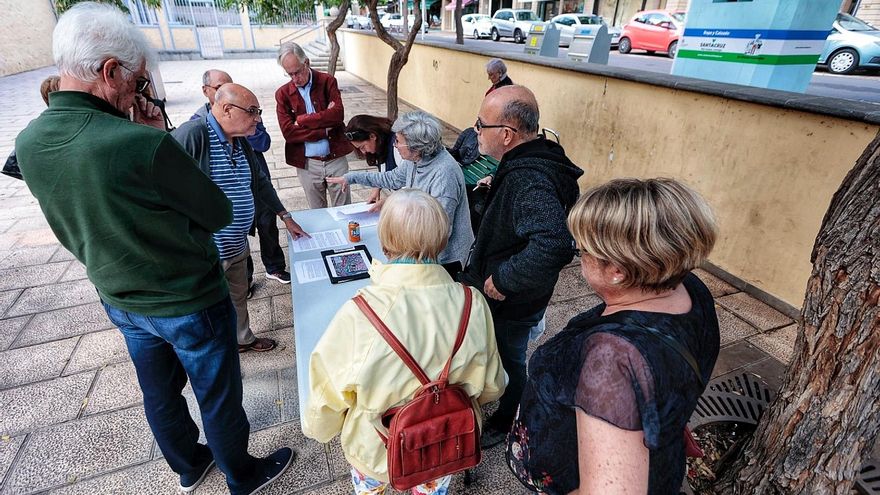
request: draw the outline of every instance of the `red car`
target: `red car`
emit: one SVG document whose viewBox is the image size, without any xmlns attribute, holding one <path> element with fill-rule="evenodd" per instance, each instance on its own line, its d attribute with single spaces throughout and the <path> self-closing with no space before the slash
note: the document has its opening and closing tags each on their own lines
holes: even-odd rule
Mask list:
<svg viewBox="0 0 880 495">
<path fill-rule="evenodd" d="M 678 41 L 684 29 L 685 11 L 647 10 L 636 14 L 631 21 L 624 25 L 619 40 L 618 51 L 623 54 L 629 53 L 632 49 L 645 50 L 650 54 L 657 52 L 666 52 L 670 58 L 674 58 L 677 50 Z"/>
</svg>

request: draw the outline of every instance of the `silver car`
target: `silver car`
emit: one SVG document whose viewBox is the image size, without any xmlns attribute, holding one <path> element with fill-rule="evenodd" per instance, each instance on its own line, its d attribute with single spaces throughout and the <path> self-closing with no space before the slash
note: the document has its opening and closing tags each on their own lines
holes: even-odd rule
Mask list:
<svg viewBox="0 0 880 495">
<path fill-rule="evenodd" d="M 880 30 L 869 24 L 853 16 L 843 13 L 839 13 L 834 23 L 830 34 L 827 39 L 818 63 L 825 65 L 832 74 L 849 74 L 859 68 L 880 68 Z"/>
<path fill-rule="evenodd" d="M 491 37 L 493 41 L 498 41 L 503 37 L 512 37 L 516 43 L 524 43 L 532 25 L 542 22 L 533 11 L 525 9 L 512 9 L 504 8 L 495 12 L 492 19 L 492 24 Z"/>
<path fill-rule="evenodd" d="M 570 46 L 575 31 L 578 27 L 586 25 L 596 25 L 605 24 L 611 39 L 611 47 L 616 47 L 620 38 L 621 28 L 607 26 L 604 20 L 601 16 L 586 14 L 569 13 L 558 15 L 552 18 L 550 22 L 553 22 L 560 31 L 560 37 L 559 46 Z"/>
</svg>

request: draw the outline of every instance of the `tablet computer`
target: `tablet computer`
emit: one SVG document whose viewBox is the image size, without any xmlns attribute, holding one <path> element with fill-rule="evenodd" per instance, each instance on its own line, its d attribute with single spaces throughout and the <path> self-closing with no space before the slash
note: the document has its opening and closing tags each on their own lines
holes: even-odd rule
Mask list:
<svg viewBox="0 0 880 495">
<path fill-rule="evenodd" d="M 366 246 L 364 245 L 357 245 L 352 247 L 322 251 L 321 253 L 324 264 L 332 284 L 336 284 L 370 277 L 368 272 L 372 259 Z"/>
</svg>

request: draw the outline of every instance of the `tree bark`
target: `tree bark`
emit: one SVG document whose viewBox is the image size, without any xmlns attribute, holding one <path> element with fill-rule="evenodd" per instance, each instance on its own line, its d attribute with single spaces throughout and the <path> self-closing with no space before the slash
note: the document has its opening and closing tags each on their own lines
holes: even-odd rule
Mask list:
<svg viewBox="0 0 880 495">
<path fill-rule="evenodd" d="M 738 463 L 723 475 L 716 487 L 721 493 L 799 494 L 803 493 L 848 494 L 863 461 L 874 446 L 880 425 L 880 313 L 877 308 L 880 297 L 880 138 L 879 134 L 858 160 L 833 197 L 812 250 L 813 271 L 808 282 L 792 361 L 777 399 L 765 413 Z"/>
<path fill-rule="evenodd" d="M 455 0 L 454 19 L 456 35 L 456 39 L 455 43 L 460 45 L 464 45 L 464 35 L 462 21 L 461 19 L 462 15 L 462 0 Z"/>
<path fill-rule="evenodd" d="M 328 74 L 335 75 L 340 48 L 336 34 L 336 32 L 342 25 L 345 21 L 346 14 L 348 13 L 350 6 L 350 0 L 341 0 L 339 7 L 339 11 L 336 18 L 328 24 L 327 29 L 328 38 L 330 42 L 330 51 L 328 63 Z"/>
<path fill-rule="evenodd" d="M 377 11 L 378 0 L 368 0 L 368 6 L 370 17 L 376 31 L 377 36 L 394 50 L 389 66 L 387 78 L 387 117 L 392 120 L 396 120 L 399 111 L 398 96 L 398 82 L 400 73 L 407 62 L 409 53 L 422 24 L 421 10 L 415 9 L 415 20 L 411 29 L 405 39 L 405 44 L 401 42 L 388 33 L 380 23 Z"/>
</svg>

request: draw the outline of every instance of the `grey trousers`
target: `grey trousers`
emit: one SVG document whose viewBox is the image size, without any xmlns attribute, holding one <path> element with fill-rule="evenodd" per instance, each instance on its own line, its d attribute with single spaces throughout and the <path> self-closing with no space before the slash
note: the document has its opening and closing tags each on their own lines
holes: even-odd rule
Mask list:
<svg viewBox="0 0 880 495">
<path fill-rule="evenodd" d="M 221 265 L 225 273 L 229 289 L 231 299 L 236 311 L 237 318 L 236 327 L 238 344 L 243 345 L 252 343 L 256 338 L 249 326 L 249 317 L 247 303 L 248 284 L 247 267 L 247 259 L 251 253 L 248 246 L 242 253 L 232 258 L 221 260 Z"/>
<path fill-rule="evenodd" d="M 305 192 L 307 201 L 311 209 L 328 207 L 328 194 L 330 199 L 329 206 L 339 206 L 351 203 L 350 188 L 346 188 L 343 193 L 341 186 L 327 183 L 325 179 L 332 176 L 337 177 L 343 175 L 349 171 L 347 158 L 343 156 L 326 162 L 309 158 L 305 169 L 297 168 L 297 176 Z"/>
</svg>

